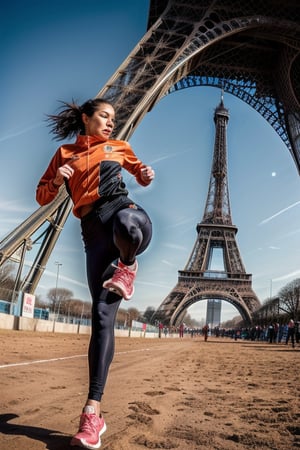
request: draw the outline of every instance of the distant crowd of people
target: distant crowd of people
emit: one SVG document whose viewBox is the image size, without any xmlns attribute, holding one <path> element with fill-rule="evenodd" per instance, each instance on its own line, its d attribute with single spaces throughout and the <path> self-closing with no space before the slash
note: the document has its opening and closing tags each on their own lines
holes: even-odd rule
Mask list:
<svg viewBox="0 0 300 450">
<path fill-rule="evenodd" d="M 285 343 L 287 346 L 290 342 L 292 346 L 295 349 L 295 344 L 300 342 L 300 322 L 290 319 L 288 323 L 282 324 L 276 323 L 272 323 L 262 326 L 259 325 L 247 328 L 235 328 L 229 329 L 217 327 L 211 328 L 206 324 L 201 328 L 194 328 L 188 327 L 183 323 L 177 328 L 170 330 L 164 327 L 164 333 L 166 337 L 170 333 L 178 333 L 179 337 L 190 336 L 191 338 L 201 336 L 207 341 L 209 336 L 220 337 L 228 337 L 236 340 L 241 339 L 255 341 L 266 341 L 270 343 Z"/>
<path fill-rule="evenodd" d="M 248 339 L 254 341 L 266 341 L 270 343 L 285 343 L 287 346 L 290 341 L 294 349 L 296 343 L 300 343 L 300 322 L 296 322 L 291 318 L 288 323 L 282 324 L 275 322 L 269 323 L 268 325 L 260 326 L 256 326 L 249 329 L 244 330 L 244 334 L 243 338 Z"/>
</svg>

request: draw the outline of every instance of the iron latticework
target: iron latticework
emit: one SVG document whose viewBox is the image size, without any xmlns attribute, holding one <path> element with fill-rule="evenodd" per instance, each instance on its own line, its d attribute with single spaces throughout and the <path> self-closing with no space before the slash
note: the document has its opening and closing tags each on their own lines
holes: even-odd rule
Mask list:
<svg viewBox="0 0 300 450">
<path fill-rule="evenodd" d="M 161 304 L 153 318 L 169 325 L 178 325 L 182 320 L 188 307 L 198 301 L 211 299 L 228 301 L 236 307 L 245 322 L 251 322 L 252 313 L 259 307 L 260 303 L 252 288 L 251 275 L 246 273 L 236 241 L 237 228 L 232 224 L 228 186 L 227 165 L 227 125 L 229 118 L 229 112 L 224 106 L 222 98 L 220 105 L 216 108 L 214 116 L 216 131 L 212 167 L 206 205 L 202 221 L 197 226 L 197 237 L 195 245 L 184 270 L 180 271 L 177 284 Z M 214 254 L 217 249 L 222 262 L 218 261 L 218 267 L 214 267 Z"/>
<path fill-rule="evenodd" d="M 225 92 L 231 93 L 250 105 L 271 125 L 281 138 L 290 152 L 300 173 L 300 3 L 295 0 L 266 0 L 262 1 L 236 0 L 150 0 L 148 31 L 96 96 L 106 98 L 114 103 L 118 119 L 115 134 L 116 138 L 128 140 L 147 112 L 153 108 L 161 98 L 177 90 L 195 86 L 222 86 Z M 36 233 L 41 224 L 40 216 L 44 217 L 44 223 L 48 222 L 48 214 L 41 208 L 11 234 L 0 243 L 0 264 L 24 245 L 24 236 L 28 237 Z M 34 291 L 47 261 L 43 249 L 35 261 L 36 269 L 31 270 L 21 286 L 31 286 Z M 52 249 L 56 241 L 58 229 L 62 229 L 67 216 L 63 215 L 59 220 L 59 228 L 53 223 L 43 243 Z M 53 207 L 59 211 L 68 199 L 66 192 L 62 192 L 59 201 L 54 202 Z M 40 219 L 35 221 L 36 214 Z"/>
<path fill-rule="evenodd" d="M 204 217 L 202 222 L 228 225 L 232 224 L 229 195 L 227 173 L 227 125 L 229 118 L 229 111 L 224 107 L 223 96 L 220 104 L 215 111 L 214 119 L 216 126 L 216 130 L 214 154 L 212 168 L 212 175 L 210 178 L 209 188 L 205 210 Z"/>
<path fill-rule="evenodd" d="M 37 210 L 26 220 L 1 241 L 0 260 L 0 266 L 7 264 L 13 264 L 17 266 L 15 280 L 10 300 L 14 301 L 17 297 L 19 292 L 34 293 L 38 283 L 44 271 L 49 258 L 54 247 L 58 239 L 63 226 L 64 225 L 71 210 L 72 205 L 69 199 L 66 195 L 65 190 L 61 189 L 56 199 L 50 204 L 42 207 Z M 39 246 L 35 259 L 26 277 L 22 279 L 22 270 L 24 263 L 26 252 L 30 251 L 35 244 Z M 10 298 L 6 294 L 4 298 Z M 0 290 L 0 297 L 2 292 L 1 287 Z"/>
<path fill-rule="evenodd" d="M 217 0 L 213 1 L 195 0 L 151 0 L 147 33 L 98 95 L 106 97 L 113 102 L 117 99 L 118 119 L 118 135 L 123 138 L 128 138 L 146 113 L 164 96 L 179 89 L 196 86 L 223 86 L 224 90 L 238 97 L 252 107 L 268 121 L 284 142 L 294 158 L 298 170 L 300 170 L 300 146 L 299 142 L 300 128 L 300 5 L 294 0 L 271 0 L 250 2 L 245 0 Z"/>
</svg>

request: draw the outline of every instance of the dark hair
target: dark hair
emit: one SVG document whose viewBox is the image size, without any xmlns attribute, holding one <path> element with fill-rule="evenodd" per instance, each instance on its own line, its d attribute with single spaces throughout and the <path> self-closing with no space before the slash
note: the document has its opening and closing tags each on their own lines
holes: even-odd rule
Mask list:
<svg viewBox="0 0 300 450">
<path fill-rule="evenodd" d="M 82 113 L 84 113 L 89 117 L 91 117 L 101 104 L 108 104 L 114 106 L 110 102 L 102 98 L 98 98 L 94 99 L 90 99 L 80 106 L 76 104 L 73 99 L 72 103 L 62 102 L 61 108 L 62 110 L 56 115 L 47 115 L 47 120 L 51 128 L 51 132 L 55 135 L 55 139 L 60 140 L 73 137 L 79 134 L 84 134 L 85 130 L 84 124 L 82 120 Z"/>
</svg>

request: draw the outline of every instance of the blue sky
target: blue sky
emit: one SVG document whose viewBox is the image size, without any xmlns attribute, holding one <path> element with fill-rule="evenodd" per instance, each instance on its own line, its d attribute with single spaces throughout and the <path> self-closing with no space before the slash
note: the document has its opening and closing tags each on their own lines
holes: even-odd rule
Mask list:
<svg viewBox="0 0 300 450">
<path fill-rule="evenodd" d="M 84 102 L 88 98 L 94 97 L 146 32 L 149 0 L 135 0 L 107 2 L 96 0 L 79 1 L 75 0 L 28 1 L 14 0 L 7 3 L 0 19 L 1 89 L 0 147 L 2 167 L 0 181 L 0 240 L 37 209 L 35 190 L 38 181 L 59 144 L 53 140 L 45 121 L 46 114 L 54 113 L 59 105 L 59 100 Z M 129 141 L 139 157 L 155 169 L 157 179 L 149 188 L 141 188 L 129 175 L 124 174 L 132 197 L 146 208 L 153 221 L 154 232 L 151 246 L 141 257 L 134 298 L 122 307 L 135 307 L 142 311 L 148 306 L 158 307 L 177 282 L 178 270 L 185 268 L 196 238 L 196 224 L 202 220 L 209 182 L 214 141 L 213 113 L 220 100 L 219 89 L 202 87 L 186 89 L 163 98 L 143 120 Z M 299 176 L 292 158 L 280 138 L 266 121 L 250 107 L 237 98 L 225 93 L 224 102 L 230 113 L 228 132 L 228 163 L 232 221 L 238 228 L 237 241 L 247 273 L 253 273 L 253 288 L 261 301 L 272 295 L 288 282 L 300 276 L 300 211 Z M 56 261 L 60 262 L 59 286 L 69 288 L 76 298 L 88 301 L 90 297 L 86 285 L 84 254 L 81 240 L 79 221 L 70 215 L 48 264 L 36 292 L 44 298 L 49 288 L 55 287 L 57 271 Z M 199 302 L 189 310 L 196 319 L 204 317 L 204 302 Z M 224 302 L 222 320 L 227 319 L 238 312 Z M 31 256 L 28 252 L 26 264 L 31 264 Z"/>
</svg>

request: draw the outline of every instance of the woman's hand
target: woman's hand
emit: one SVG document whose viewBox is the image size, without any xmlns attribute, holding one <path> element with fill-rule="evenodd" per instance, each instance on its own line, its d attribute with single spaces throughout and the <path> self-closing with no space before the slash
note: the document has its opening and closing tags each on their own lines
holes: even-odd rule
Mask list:
<svg viewBox="0 0 300 450">
<path fill-rule="evenodd" d="M 141 176 L 142 180 L 146 183 L 150 183 L 155 177 L 155 173 L 151 166 L 147 166 L 141 169 Z"/>
<path fill-rule="evenodd" d="M 57 169 L 56 177 L 55 177 L 53 181 L 54 185 L 59 186 L 63 184 L 64 183 L 64 179 L 69 179 L 73 176 L 74 172 L 74 170 L 69 164 L 65 164 Z"/>
</svg>

